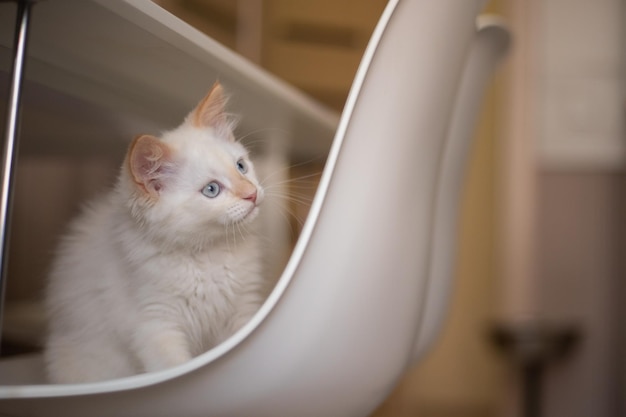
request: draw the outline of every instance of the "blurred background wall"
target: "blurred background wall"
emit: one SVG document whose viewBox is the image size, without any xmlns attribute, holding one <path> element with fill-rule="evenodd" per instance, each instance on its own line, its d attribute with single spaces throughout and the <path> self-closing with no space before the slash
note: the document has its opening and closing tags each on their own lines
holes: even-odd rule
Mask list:
<svg viewBox="0 0 626 417">
<path fill-rule="evenodd" d="M 576 323 L 582 338 L 571 355 L 553 366 L 546 376 L 546 415 L 589 416 L 626 415 L 626 354 L 625 270 L 623 259 L 626 254 L 625 236 L 626 140 L 624 127 L 625 27 L 625 2 L 618 0 L 601 0 L 597 2 L 550 0 L 536 3 L 535 19 L 541 32 L 536 61 L 537 150 L 536 229 L 534 295 L 539 316 L 556 323 Z"/>
</svg>

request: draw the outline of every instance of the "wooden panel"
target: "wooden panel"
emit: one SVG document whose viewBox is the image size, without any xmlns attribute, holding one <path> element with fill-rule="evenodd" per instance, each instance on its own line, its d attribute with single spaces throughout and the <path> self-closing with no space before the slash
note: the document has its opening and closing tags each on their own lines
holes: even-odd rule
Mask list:
<svg viewBox="0 0 626 417">
<path fill-rule="evenodd" d="M 315 87 L 324 89 L 347 90 L 351 84 L 362 55 L 362 51 L 345 51 L 323 46 L 305 45 L 287 42 L 275 42 L 265 55 L 265 65 L 269 70 L 285 80 L 301 88 L 311 88 Z"/>
<path fill-rule="evenodd" d="M 321 23 L 334 26 L 355 28 L 367 32 L 371 32 L 372 22 L 376 22 L 381 14 L 387 2 L 383 0 L 370 1 L 352 0 L 344 0 L 340 1 L 330 0 L 302 1 L 284 0 L 268 0 L 268 22 L 272 25 L 278 25 L 293 21 Z"/>
</svg>

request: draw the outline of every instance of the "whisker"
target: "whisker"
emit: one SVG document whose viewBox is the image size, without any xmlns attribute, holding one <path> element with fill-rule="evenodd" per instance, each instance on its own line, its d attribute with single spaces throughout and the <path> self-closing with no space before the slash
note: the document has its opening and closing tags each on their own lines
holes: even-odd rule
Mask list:
<svg viewBox="0 0 626 417">
<path fill-rule="evenodd" d="M 240 222 L 237 223 L 237 228 L 240 236 L 242 240 L 242 242 L 246 240 L 246 237 L 248 233 L 248 231 L 245 224 L 243 224 Z"/>
<path fill-rule="evenodd" d="M 302 228 L 306 219 L 306 215 L 305 218 L 300 217 L 296 212 L 292 210 L 286 209 L 286 214 L 284 211 L 282 214 L 288 222 L 289 220 L 289 216 L 296 221 L 300 229 L 300 230 L 293 230 L 293 226 L 291 226 L 292 232 L 295 237 L 299 236 L 299 233 Z"/>
<path fill-rule="evenodd" d="M 299 205 L 306 206 L 310 206 L 313 200 L 307 196 L 300 196 L 302 197 L 294 196 L 284 196 L 276 195 L 274 196 L 270 196 L 268 202 L 275 203 L 279 204 L 284 202 L 289 203 L 295 203 Z M 271 197 L 276 197 L 272 200 Z"/>
<path fill-rule="evenodd" d="M 274 182 L 266 185 L 262 184 L 264 188 L 273 187 L 284 185 L 293 185 L 301 187 L 305 186 L 310 187 L 316 187 L 318 183 L 317 179 L 320 174 L 318 173 L 311 173 L 313 174 L 304 175 L 299 177 L 286 179 L 279 182 Z"/>
<path fill-rule="evenodd" d="M 271 178 L 279 174 L 283 173 L 288 172 L 294 168 L 305 166 L 310 164 L 320 158 L 314 157 L 308 160 L 295 164 L 285 166 L 275 171 L 264 178 L 259 182 L 264 185 Z M 300 177 L 298 178 L 305 178 L 314 177 L 320 174 L 320 172 L 317 172 Z"/>
<path fill-rule="evenodd" d="M 270 198 L 267 202 L 289 222 L 291 218 L 295 219 L 301 227 L 304 221 L 298 214 L 298 212 L 305 213 L 305 218 L 311 205 L 311 199 L 307 197 L 302 197 L 300 198 L 287 195 L 285 196 L 279 196 L 275 199 Z M 295 205 L 286 204 L 284 202 L 292 203 Z"/>
<path fill-rule="evenodd" d="M 243 143 L 248 138 L 254 135 L 258 135 L 261 133 L 270 132 L 272 131 L 280 133 L 285 136 L 291 135 L 291 132 L 285 129 L 276 127 L 268 127 L 264 128 L 260 128 L 244 134 L 234 140 L 239 143 Z M 245 146 L 250 150 L 256 148 L 258 144 L 266 144 L 273 139 L 267 135 L 264 135 L 252 140 L 245 142 Z"/>
<path fill-rule="evenodd" d="M 227 245 L 229 253 L 232 249 L 230 242 L 230 237 L 232 225 L 230 224 L 228 224 L 226 230 L 227 230 L 226 237 Z M 233 245 L 234 247 L 234 243 L 233 241 Z"/>
<path fill-rule="evenodd" d="M 294 219 L 301 228 L 302 228 L 304 221 L 293 211 L 286 207 L 280 206 L 277 212 L 285 221 L 289 229 L 290 235 L 293 238 L 297 238 L 299 235 L 299 230 L 295 229 L 293 223 L 290 219 Z"/>
<path fill-rule="evenodd" d="M 245 134 L 244 134 L 236 139 L 239 142 L 243 140 L 252 135 L 257 134 L 263 132 L 267 132 L 271 131 L 283 133 L 287 134 L 291 133 L 290 131 L 284 128 L 278 127 L 265 127 L 263 128 L 259 128 L 251 131 Z"/>
<path fill-rule="evenodd" d="M 307 188 L 297 189 L 285 189 L 281 187 L 272 187 L 274 188 L 265 189 L 265 195 L 269 197 L 287 197 L 292 196 L 306 198 L 312 201 L 312 200 L 316 193 L 316 189 Z"/>
<path fill-rule="evenodd" d="M 309 193 L 302 193 L 290 191 L 276 190 L 270 190 L 266 192 L 266 198 L 270 199 L 270 200 L 274 199 L 279 199 L 282 201 L 291 201 L 295 200 L 309 203 L 309 204 L 313 202 L 314 196 Z"/>
</svg>

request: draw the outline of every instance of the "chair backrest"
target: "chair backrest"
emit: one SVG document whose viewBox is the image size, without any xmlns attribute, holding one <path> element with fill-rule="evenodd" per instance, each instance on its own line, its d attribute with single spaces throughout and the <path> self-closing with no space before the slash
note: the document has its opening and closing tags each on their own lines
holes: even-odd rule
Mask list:
<svg viewBox="0 0 626 417">
<path fill-rule="evenodd" d="M 66 416 L 167 416 L 171 415 L 194 416 L 354 416 L 367 415 L 383 400 L 412 360 L 428 287 L 438 183 L 449 124 L 470 45 L 475 37 L 475 20 L 483 0 L 391 0 L 386 9 L 368 47 L 350 93 L 317 194 L 299 242 L 274 292 L 254 319 L 225 343 L 179 367 L 160 372 L 94 384 L 0 387 L 0 413 L 23 415 L 48 415 L 50 410 L 63 410 Z M 36 368 L 37 361 L 23 366 Z"/>
<path fill-rule="evenodd" d="M 477 33 L 471 47 L 461 79 L 441 161 L 434 213 L 429 279 L 424 297 L 424 307 L 420 329 L 417 335 L 413 356 L 414 361 L 418 361 L 432 345 L 443 325 L 450 300 L 454 274 L 460 204 L 467 163 L 470 152 L 481 100 L 496 65 L 508 49 L 510 42 L 510 34 L 503 21 L 495 16 L 483 15 L 477 19 Z"/>
</svg>

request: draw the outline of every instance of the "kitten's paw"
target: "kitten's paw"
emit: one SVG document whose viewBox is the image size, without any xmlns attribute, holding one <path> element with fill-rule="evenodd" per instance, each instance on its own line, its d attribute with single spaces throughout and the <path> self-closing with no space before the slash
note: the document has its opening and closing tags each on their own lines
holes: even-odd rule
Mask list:
<svg viewBox="0 0 626 417">
<path fill-rule="evenodd" d="M 145 338 L 143 343 L 138 350 L 138 355 L 146 372 L 150 372 L 157 371 L 173 367 L 189 361 L 192 357 L 185 338 L 178 332 L 169 332 L 156 335 L 149 338 Z"/>
</svg>

